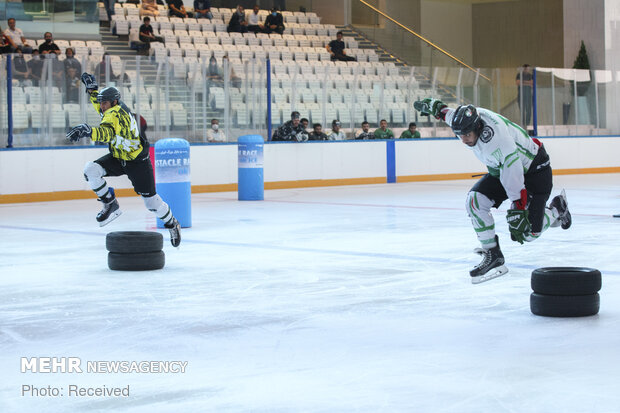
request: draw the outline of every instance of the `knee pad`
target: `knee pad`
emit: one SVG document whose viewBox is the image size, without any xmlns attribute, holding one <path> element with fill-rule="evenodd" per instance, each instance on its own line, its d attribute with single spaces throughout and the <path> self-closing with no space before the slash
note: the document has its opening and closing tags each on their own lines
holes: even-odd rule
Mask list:
<svg viewBox="0 0 620 413">
<path fill-rule="evenodd" d="M 83 171 L 86 181 L 101 179 L 105 175 L 106 171 L 102 166 L 97 163 L 91 161 L 86 164 Z"/>
<path fill-rule="evenodd" d="M 469 216 L 475 215 L 475 211 L 483 211 L 490 212 L 491 207 L 493 206 L 494 202 L 485 195 L 479 192 L 474 191 L 470 191 L 467 195 L 466 204 L 466 210 Z"/>
</svg>

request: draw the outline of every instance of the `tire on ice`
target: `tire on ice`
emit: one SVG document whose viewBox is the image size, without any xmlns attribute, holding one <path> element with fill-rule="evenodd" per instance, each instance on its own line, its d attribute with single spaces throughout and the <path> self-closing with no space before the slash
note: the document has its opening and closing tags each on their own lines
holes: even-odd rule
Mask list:
<svg viewBox="0 0 620 413">
<path fill-rule="evenodd" d="M 165 255 L 163 251 L 157 251 L 153 252 L 131 253 L 122 253 L 108 252 L 108 265 L 111 270 L 126 271 L 140 271 L 155 270 L 163 268 L 165 264 Z"/>
<path fill-rule="evenodd" d="M 163 247 L 163 237 L 160 233 L 152 231 L 119 231 L 108 233 L 106 237 L 106 249 L 113 253 L 140 253 L 161 251 Z"/>
<path fill-rule="evenodd" d="M 598 293 L 587 295 L 577 295 L 573 296 L 567 295 L 545 295 L 537 293 L 532 293 L 530 297 L 530 308 L 532 313 L 539 316 L 558 317 L 580 317 L 596 315 L 599 311 L 600 305 L 600 297 Z"/>
<path fill-rule="evenodd" d="M 547 267 L 535 269 L 532 273 L 531 278 L 531 287 L 534 292 L 545 295 L 567 296 L 590 295 L 597 293 L 601 289 L 602 281 L 600 271 L 592 268 L 574 267 Z"/>
</svg>

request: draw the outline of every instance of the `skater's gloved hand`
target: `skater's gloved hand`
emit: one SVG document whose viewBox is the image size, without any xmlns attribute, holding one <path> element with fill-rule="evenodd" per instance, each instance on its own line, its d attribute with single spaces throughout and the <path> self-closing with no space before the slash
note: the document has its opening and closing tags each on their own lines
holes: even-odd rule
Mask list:
<svg viewBox="0 0 620 413">
<path fill-rule="evenodd" d="M 529 202 L 527 190 L 525 188 L 520 191 L 520 198 L 517 200 L 512 201 L 512 205 L 511 208 L 513 209 L 517 209 L 522 210 L 527 209 Z"/>
<path fill-rule="evenodd" d="M 84 84 L 86 88 L 87 93 L 89 93 L 89 94 L 93 91 L 98 89 L 98 84 L 94 76 L 91 74 L 84 72 L 81 76 L 81 80 Z"/>
<path fill-rule="evenodd" d="M 66 135 L 67 139 L 72 142 L 76 142 L 82 138 L 85 137 L 91 138 L 92 134 L 92 130 L 90 126 L 86 124 L 80 124 L 70 130 Z"/>
<path fill-rule="evenodd" d="M 521 244 L 523 244 L 525 240 L 525 236 L 531 232 L 531 225 L 529 221 L 529 210 L 512 209 L 508 209 L 506 217 L 511 235 L 511 238 Z"/>
<path fill-rule="evenodd" d="M 425 116 L 431 115 L 438 119 L 444 119 L 445 115 L 441 111 L 448 106 L 439 99 L 427 98 L 420 101 L 414 102 L 414 109 L 418 111 Z"/>
</svg>

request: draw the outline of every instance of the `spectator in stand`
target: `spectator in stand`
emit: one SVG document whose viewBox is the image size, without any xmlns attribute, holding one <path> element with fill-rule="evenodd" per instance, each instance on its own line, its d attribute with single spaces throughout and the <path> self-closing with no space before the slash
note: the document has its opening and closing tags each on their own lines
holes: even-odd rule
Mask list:
<svg viewBox="0 0 620 413">
<path fill-rule="evenodd" d="M 75 52 L 73 48 L 72 47 L 68 47 L 65 52 L 66 57 L 64 61 L 63 60 L 64 67 L 66 72 L 68 72 L 69 68 L 74 68 L 78 74 L 78 76 L 81 76 L 82 70 L 81 64 L 75 57 Z"/>
<path fill-rule="evenodd" d="M 369 122 L 365 121 L 363 122 L 362 123 L 362 130 L 356 135 L 355 139 L 358 140 L 362 140 L 375 139 L 375 137 L 374 133 L 369 131 Z"/>
<path fill-rule="evenodd" d="M 43 65 L 44 63 L 40 56 L 38 49 L 34 49 L 32 55 L 32 59 L 27 62 L 30 73 L 34 86 L 38 86 L 41 78 Z"/>
<path fill-rule="evenodd" d="M 186 11 L 185 6 L 184 8 L 183 0 L 166 0 L 169 8 L 168 16 L 171 17 L 189 18 L 193 17 L 193 13 Z"/>
<path fill-rule="evenodd" d="M 3 33 L 12 40 L 17 50 L 21 50 L 24 54 L 31 54 L 33 49 L 27 42 L 23 34 L 22 30 L 16 27 L 16 22 L 14 18 L 7 19 L 8 27 Z"/>
<path fill-rule="evenodd" d="M 210 142 L 226 142 L 227 140 L 224 131 L 219 129 L 219 120 L 217 119 L 212 119 L 211 122 L 211 129 L 207 131 L 207 141 Z"/>
<path fill-rule="evenodd" d="M 17 49 L 11 38 L 3 33 L 0 27 L 0 53 L 4 54 L 7 53 L 14 53 L 12 52 Z"/>
<path fill-rule="evenodd" d="M 194 0 L 194 12 L 196 18 L 207 18 L 211 20 L 213 19 L 213 15 L 210 10 L 211 4 L 210 0 Z"/>
<path fill-rule="evenodd" d="M 324 141 L 329 140 L 328 136 L 322 131 L 322 126 L 320 123 L 317 123 L 313 124 L 313 130 L 309 135 L 309 140 L 317 140 Z"/>
<path fill-rule="evenodd" d="M 115 14 L 115 9 L 114 11 L 115 5 L 115 0 L 103 0 L 104 6 L 108 19 L 109 23 L 112 19 L 111 20 L 111 16 Z"/>
<path fill-rule="evenodd" d="M 255 5 L 252 12 L 248 14 L 247 19 L 248 25 L 247 27 L 249 32 L 253 32 L 256 33 L 264 31 L 264 25 L 260 23 L 259 11 L 260 9 L 258 5 Z"/>
<path fill-rule="evenodd" d="M 80 88 L 81 78 L 80 72 L 76 70 L 74 66 L 67 67 L 66 75 L 65 94 L 65 98 L 68 103 L 78 103 L 79 101 Z"/>
<path fill-rule="evenodd" d="M 238 4 L 236 12 L 232 14 L 227 29 L 228 32 L 235 32 L 244 33 L 248 32 L 248 23 L 245 18 L 244 7 Z"/>
<path fill-rule="evenodd" d="M 30 70 L 27 63 L 24 58 L 22 51 L 18 49 L 17 54 L 12 60 L 13 70 L 13 78 L 19 81 L 21 86 L 32 85 Z"/>
<path fill-rule="evenodd" d="M 283 34 L 285 28 L 284 23 L 284 19 L 281 13 L 280 14 L 275 6 L 270 15 L 265 19 L 264 26 L 264 33 L 271 33 L 275 32 L 276 33 Z"/>
<path fill-rule="evenodd" d="M 140 17 L 149 16 L 155 17 L 159 16 L 159 10 L 157 4 L 155 0 L 142 0 L 142 1 L 139 12 Z"/>
<path fill-rule="evenodd" d="M 328 139 L 334 141 L 334 140 L 339 141 L 345 140 L 347 139 L 345 134 L 341 129 L 341 124 L 339 120 L 333 120 L 332 123 L 332 130 L 328 137 Z"/>
<path fill-rule="evenodd" d="M 420 139 L 421 137 L 420 133 L 421 132 L 417 131 L 417 126 L 415 122 L 411 122 L 410 124 L 409 122 L 409 128 L 402 133 L 400 137 L 400 139 Z"/>
<path fill-rule="evenodd" d="M 375 139 L 393 139 L 394 135 L 392 131 L 387 127 L 387 121 L 383 118 L 380 122 L 380 128 L 376 129 L 374 133 L 375 137 Z"/>
<path fill-rule="evenodd" d="M 342 61 L 356 61 L 356 58 L 352 57 L 346 55 L 345 48 L 345 44 L 343 40 L 343 31 L 337 32 L 336 40 L 332 40 L 326 47 L 327 51 L 330 53 L 332 62 L 336 60 Z"/>
<path fill-rule="evenodd" d="M 150 19 L 148 16 L 143 18 L 143 23 L 139 29 L 139 37 L 140 41 L 148 44 L 150 49 L 150 42 L 164 42 L 163 38 L 159 36 L 155 36 L 153 32 L 153 28 L 150 24 Z"/>
<path fill-rule="evenodd" d="M 222 86 L 224 78 L 223 74 L 223 70 L 218 66 L 216 58 L 212 55 L 209 60 L 209 64 L 206 70 L 206 75 L 208 82 L 208 86 Z"/>
<path fill-rule="evenodd" d="M 40 45 L 38 49 L 40 54 L 43 55 L 51 53 L 55 53 L 56 55 L 60 55 L 61 51 L 59 47 L 53 42 L 53 37 L 51 32 L 47 32 L 44 34 L 44 38 L 45 42 Z"/>
<path fill-rule="evenodd" d="M 309 123 L 309 120 L 305 118 L 301 118 L 300 123 L 305 131 L 307 131 Z"/>
<path fill-rule="evenodd" d="M 295 111 L 291 113 L 291 120 L 278 127 L 274 133 L 273 132 L 272 141 L 279 141 L 302 142 L 306 141 L 310 138 L 307 133 L 303 128 L 300 122 L 300 116 L 299 112 Z"/>
<path fill-rule="evenodd" d="M 110 56 L 106 51 L 102 56 L 101 62 L 97 65 L 96 70 L 96 76 L 100 81 L 102 83 L 106 83 L 106 76 L 108 65 L 106 64 L 107 56 Z M 110 63 L 110 67 L 109 80 L 111 82 L 116 82 L 118 78 L 113 72 L 112 68 Z"/>
</svg>

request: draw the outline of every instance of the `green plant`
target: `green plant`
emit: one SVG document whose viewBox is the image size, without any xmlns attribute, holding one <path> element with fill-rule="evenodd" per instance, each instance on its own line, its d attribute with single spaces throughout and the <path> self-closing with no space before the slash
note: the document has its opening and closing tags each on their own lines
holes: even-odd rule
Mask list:
<svg viewBox="0 0 620 413">
<path fill-rule="evenodd" d="M 582 39 L 580 48 L 577 56 L 574 62 L 573 67 L 575 69 L 590 69 L 589 59 L 588 58 L 585 45 Z"/>
</svg>

